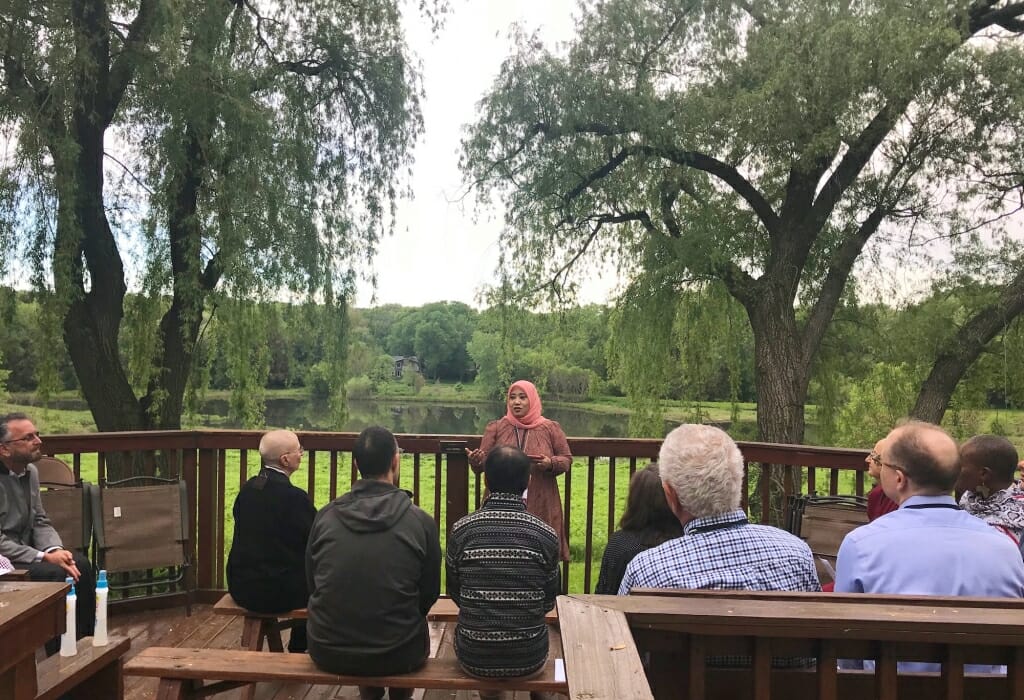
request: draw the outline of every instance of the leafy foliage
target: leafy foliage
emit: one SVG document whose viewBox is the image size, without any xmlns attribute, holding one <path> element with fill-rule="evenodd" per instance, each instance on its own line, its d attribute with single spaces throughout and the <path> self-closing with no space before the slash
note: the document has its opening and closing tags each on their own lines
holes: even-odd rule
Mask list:
<svg viewBox="0 0 1024 700">
<path fill-rule="evenodd" d="M 397 0 L 338 3 L 331 0 L 260 2 L 135 0 L 19 1 L 0 7 L 0 26 L 5 38 L 0 73 L 0 131 L 15 144 L 14 157 L 0 169 L 0 237 L 29 254 L 26 261 L 40 287 L 55 290 L 54 308 L 83 390 L 101 430 L 177 425 L 202 323 L 213 308 L 243 310 L 234 300 L 275 298 L 285 292 L 343 310 L 335 330 L 344 332 L 343 311 L 357 266 L 390 228 L 414 141 L 422 129 L 419 76 L 406 48 Z M 232 372 L 249 387 L 263 386 L 266 357 L 251 364 L 232 363 Z M 331 382 L 343 394 L 344 351 L 329 356 Z M 436 25 L 446 9 L 443 0 L 422 0 L 418 10 Z M 126 306 L 125 295 L 132 278 L 143 278 L 141 296 Z M 124 365 L 119 345 L 123 329 L 129 351 Z"/>
<path fill-rule="evenodd" d="M 619 301 L 625 325 L 657 299 L 666 318 L 676 307 L 672 298 L 691 284 L 718 280 L 745 309 L 753 332 L 761 438 L 793 443 L 803 438 L 805 402 L 815 359 L 861 253 L 881 255 L 897 250 L 909 262 L 926 263 L 944 250 L 935 240 L 952 241 L 957 269 L 970 276 L 980 271 L 960 265 L 972 258 L 989 262 L 982 279 L 1008 289 L 1023 285 L 1021 257 L 1006 226 L 1020 207 L 1024 60 L 1019 37 L 1024 28 L 1024 6 L 1013 2 L 924 0 L 916 3 L 864 2 L 685 0 L 610 0 L 581 7 L 576 40 L 563 52 L 551 52 L 533 36 L 519 35 L 463 144 L 462 167 L 485 203 L 498 196 L 508 211 L 503 260 L 515 262 L 510 278 L 523 280 L 518 293 L 558 299 L 575 291 L 573 272 L 594 262 L 611 264 L 640 282 Z M 667 374 L 629 358 L 617 376 L 631 384 L 627 391 L 661 394 Z M 1017 291 L 999 307 L 1012 317 L 1024 306 Z"/>
</svg>

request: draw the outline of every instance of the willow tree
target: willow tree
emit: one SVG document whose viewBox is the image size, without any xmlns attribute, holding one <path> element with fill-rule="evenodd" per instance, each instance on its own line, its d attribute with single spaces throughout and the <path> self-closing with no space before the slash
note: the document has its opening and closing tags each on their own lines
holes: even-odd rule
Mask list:
<svg viewBox="0 0 1024 700">
<path fill-rule="evenodd" d="M 399 0 L 191 0 L 11 0 L 0 5 L 0 120 L 10 151 L 0 192 L 5 249 L 32 251 L 15 271 L 28 267 L 39 284 L 50 289 L 63 321 L 63 335 L 85 397 L 100 430 L 178 428 L 200 326 L 217 298 L 301 297 L 333 306 L 343 315 L 354 261 L 361 261 L 390 226 L 411 146 L 421 129 L 419 79 L 402 35 Z M 134 343 L 147 357 L 129 360 L 121 350 L 125 326 L 125 295 L 133 279 L 153 303 L 131 318 L 150 325 L 135 329 L 135 337 L 149 333 L 151 343 Z M 434 20 L 443 6 L 424 0 L 419 8 Z"/>
<path fill-rule="evenodd" d="M 815 356 L 858 260 L 871 243 L 908 257 L 932 239 L 986 241 L 990 251 L 1002 248 L 1007 200 L 1019 194 L 1021 165 L 1024 3 L 989 0 L 850 1 L 792 0 L 609 0 L 580 6 L 576 39 L 556 54 L 530 36 L 520 36 L 464 141 L 463 167 L 469 181 L 507 206 L 506 259 L 519 265 L 514 275 L 532 290 L 572 285 L 573 271 L 599 258 L 637 275 L 627 303 L 660 303 L 695 285 L 717 280 L 743 306 L 754 333 L 759 435 L 773 442 L 801 442 L 804 432 L 804 407 Z"/>
</svg>

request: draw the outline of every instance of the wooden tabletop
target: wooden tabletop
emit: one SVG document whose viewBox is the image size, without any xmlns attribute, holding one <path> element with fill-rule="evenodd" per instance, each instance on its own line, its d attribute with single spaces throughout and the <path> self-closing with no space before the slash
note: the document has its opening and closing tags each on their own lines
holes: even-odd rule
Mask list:
<svg viewBox="0 0 1024 700">
<path fill-rule="evenodd" d="M 33 582 L 17 581 L 13 582 L 0 582 L 0 687 L 5 697 L 16 700 L 31 699 L 35 697 L 37 689 L 35 658 L 36 649 L 65 630 L 65 598 L 68 588 L 66 583 Z"/>
</svg>

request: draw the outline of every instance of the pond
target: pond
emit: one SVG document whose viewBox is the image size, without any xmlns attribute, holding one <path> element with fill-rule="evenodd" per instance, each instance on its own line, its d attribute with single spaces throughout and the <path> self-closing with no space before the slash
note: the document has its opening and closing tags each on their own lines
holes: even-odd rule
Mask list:
<svg viewBox="0 0 1024 700">
<path fill-rule="evenodd" d="M 465 404 L 460 405 L 379 400 L 349 400 L 349 419 L 341 426 L 333 424 L 325 403 L 301 399 L 273 398 L 266 401 L 265 420 L 267 426 L 284 427 L 299 430 L 320 430 L 357 432 L 370 425 L 377 424 L 382 425 L 397 433 L 424 434 L 481 434 L 488 423 L 504 414 L 504 405 L 499 403 Z M 581 437 L 628 437 L 628 416 L 620 414 L 604 414 L 573 408 L 553 407 L 545 410 L 545 416 L 560 423 L 568 436 Z M 228 406 L 226 400 L 210 400 L 203 405 L 203 414 L 195 417 L 198 424 L 228 428 L 241 426 L 227 421 Z"/>
</svg>

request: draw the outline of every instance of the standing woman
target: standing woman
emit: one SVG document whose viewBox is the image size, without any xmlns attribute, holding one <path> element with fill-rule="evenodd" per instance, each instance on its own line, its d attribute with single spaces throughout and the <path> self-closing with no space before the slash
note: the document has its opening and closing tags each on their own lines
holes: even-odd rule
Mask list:
<svg viewBox="0 0 1024 700">
<path fill-rule="evenodd" d="M 565 535 L 562 507 L 556 477 L 571 468 L 572 460 L 566 437 L 559 424 L 543 417 L 541 401 L 535 386 L 530 381 L 518 380 L 511 385 L 507 394 L 507 412 L 504 417 L 488 424 L 479 449 L 467 451 L 470 464 L 476 475 L 482 472 L 487 453 L 496 446 L 507 445 L 517 447 L 527 454 L 531 461 L 531 476 L 528 488 L 524 495 L 528 512 L 540 518 L 554 529 L 559 538 L 561 561 L 569 561 L 569 553 Z"/>
</svg>

